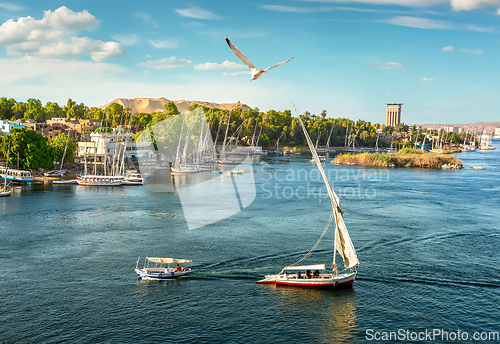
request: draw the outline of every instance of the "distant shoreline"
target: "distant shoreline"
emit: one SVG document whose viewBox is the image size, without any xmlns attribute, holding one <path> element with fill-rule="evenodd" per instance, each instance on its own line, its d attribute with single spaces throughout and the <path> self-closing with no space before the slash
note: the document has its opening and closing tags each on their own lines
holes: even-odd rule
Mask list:
<svg viewBox="0 0 500 344">
<path fill-rule="evenodd" d="M 367 152 L 358 154 L 339 154 L 330 163 L 341 165 L 348 165 L 366 167 L 395 168 L 411 168 L 434 169 L 459 169 L 463 168 L 463 162 L 452 155 L 425 153 L 420 152 L 422 151 L 411 149 L 404 149 L 392 155 L 379 153 L 371 153 Z"/>
</svg>

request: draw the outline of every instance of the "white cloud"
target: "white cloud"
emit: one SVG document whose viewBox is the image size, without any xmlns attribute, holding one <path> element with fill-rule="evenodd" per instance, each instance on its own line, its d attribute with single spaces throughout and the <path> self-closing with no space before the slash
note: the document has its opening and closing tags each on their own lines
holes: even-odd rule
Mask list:
<svg viewBox="0 0 500 344">
<path fill-rule="evenodd" d="M 447 46 L 446 46 L 441 49 L 445 52 L 452 52 L 454 51 L 454 47 L 451 45 Z"/>
<path fill-rule="evenodd" d="M 151 19 L 151 15 L 145 13 L 139 12 L 135 14 L 135 16 L 141 19 L 148 24 L 152 25 L 154 27 L 158 27 L 158 25 L 155 21 Z"/>
<path fill-rule="evenodd" d="M 174 57 L 165 58 L 158 60 L 152 60 L 144 62 L 138 63 L 135 65 L 155 69 L 168 69 L 182 67 L 187 66 L 192 64 L 192 61 L 184 59 L 183 58 L 179 59 L 177 57 L 173 56 Z"/>
<path fill-rule="evenodd" d="M 200 19 L 217 19 L 218 17 L 214 14 L 208 11 L 202 9 L 198 7 L 192 7 L 188 9 L 176 9 L 175 11 L 182 16 Z"/>
<path fill-rule="evenodd" d="M 44 16 L 48 21 L 53 28 L 63 31 L 67 31 L 72 30 L 76 31 L 86 29 L 84 30 L 88 30 L 96 28 L 99 24 L 95 17 L 86 10 L 84 10 L 81 12 L 75 12 L 69 9 L 64 5 L 53 12 L 49 10 L 44 12 Z"/>
<path fill-rule="evenodd" d="M 125 53 L 119 44 L 115 42 L 103 42 L 99 40 L 93 40 L 86 37 L 80 38 L 76 37 L 72 37 L 70 41 L 62 41 L 44 46 L 40 48 L 38 55 L 44 57 L 55 57 L 68 58 L 77 57 L 83 55 L 90 55 L 94 61 L 100 61 L 120 57 Z"/>
<path fill-rule="evenodd" d="M 117 41 L 122 45 L 127 46 L 135 44 L 138 40 L 138 36 L 135 34 L 131 34 L 127 35 L 113 35 L 112 38 Z"/>
<path fill-rule="evenodd" d="M 396 5 L 410 7 L 421 7 L 430 6 L 442 3 L 448 2 L 448 0 L 305 0 L 313 2 L 334 3 L 362 3 L 376 5 Z"/>
<path fill-rule="evenodd" d="M 460 30 L 458 29 L 466 30 L 482 32 L 491 32 L 494 30 L 491 28 L 486 28 L 468 24 L 457 24 L 452 22 L 440 20 L 433 20 L 425 18 L 414 17 L 408 16 L 396 16 L 396 17 L 389 19 L 378 21 L 380 22 L 395 25 L 424 29 L 451 30 Z"/>
<path fill-rule="evenodd" d="M 398 16 L 393 18 L 381 21 L 389 24 L 396 25 L 411 27 L 425 29 L 436 29 L 447 30 L 455 28 L 453 25 L 445 21 L 439 20 L 434 20 L 423 18 L 414 17 L 406 16 Z"/>
<path fill-rule="evenodd" d="M 482 54 L 482 50 L 481 49 L 475 50 L 459 49 L 460 52 L 471 54 Z"/>
<path fill-rule="evenodd" d="M 312 11 L 312 9 L 308 8 L 291 7 L 287 6 L 275 5 L 261 5 L 260 8 L 270 10 L 281 12 L 288 12 L 303 13 L 307 13 Z"/>
<path fill-rule="evenodd" d="M 491 6 L 500 6 L 500 0 L 452 0 L 450 1 L 452 9 L 456 11 L 460 11 L 464 10 L 467 11 L 486 7 Z"/>
<path fill-rule="evenodd" d="M 3 9 L 15 12 L 18 11 L 23 10 L 24 8 L 16 4 L 8 2 L 3 2 L 1 3 L 0 4 L 0 8 L 4 8 Z"/>
<path fill-rule="evenodd" d="M 374 66 L 381 69 L 397 69 L 402 68 L 402 64 L 401 63 L 393 62 L 386 62 L 384 63 L 375 63 Z"/>
<path fill-rule="evenodd" d="M 156 48 L 160 49 L 175 48 L 178 46 L 178 42 L 174 40 L 160 40 L 154 41 L 150 39 L 147 40 L 151 43 L 149 44 L 153 45 Z"/>
<path fill-rule="evenodd" d="M 194 66 L 195 71 L 196 70 L 217 70 L 230 69 L 234 69 L 247 68 L 246 66 L 238 63 L 232 62 L 225 60 L 224 62 L 220 64 L 216 63 L 212 63 L 208 62 L 203 64 L 198 64 Z"/>
<path fill-rule="evenodd" d="M 500 9 L 498 9 L 497 12 L 498 15 L 500 15 Z"/>
<path fill-rule="evenodd" d="M 388 92 L 387 91 L 386 96 L 391 96 L 395 95 L 395 92 Z"/>
<path fill-rule="evenodd" d="M 43 19 L 37 20 L 31 17 L 21 17 L 16 21 L 9 19 L 0 26 L 0 46 L 5 47 L 8 55 L 21 55 L 36 56 L 48 58 L 77 58 L 83 55 L 89 55 L 95 62 L 123 56 L 125 52 L 118 42 L 105 42 L 84 37 L 80 38 L 75 36 L 75 31 L 95 29 L 99 24 L 95 17 L 87 11 L 75 12 L 63 6 L 53 11 L 45 11 Z"/>
<path fill-rule="evenodd" d="M 420 80 L 426 82 L 431 81 L 435 81 L 438 79 L 434 78 L 429 78 L 425 77 Z"/>
</svg>

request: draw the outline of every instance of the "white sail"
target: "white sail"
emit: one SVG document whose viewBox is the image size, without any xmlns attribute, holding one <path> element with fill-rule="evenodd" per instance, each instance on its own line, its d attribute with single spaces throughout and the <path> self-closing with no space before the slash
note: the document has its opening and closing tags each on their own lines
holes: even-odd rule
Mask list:
<svg viewBox="0 0 500 344">
<path fill-rule="evenodd" d="M 356 253 L 343 219 L 340 201 L 338 197 L 331 187 L 331 183 L 324 170 L 318 155 L 305 127 L 299 115 L 298 119 L 302 128 L 311 152 L 326 185 L 331 201 L 336 223 L 335 238 L 335 248 L 343 258 L 345 268 L 347 269 L 353 267 L 359 263 Z"/>
</svg>

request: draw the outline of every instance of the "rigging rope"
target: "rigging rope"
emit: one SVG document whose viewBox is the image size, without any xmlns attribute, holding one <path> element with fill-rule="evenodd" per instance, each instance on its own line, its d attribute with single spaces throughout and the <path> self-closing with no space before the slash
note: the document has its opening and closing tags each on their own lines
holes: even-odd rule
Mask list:
<svg viewBox="0 0 500 344">
<path fill-rule="evenodd" d="M 334 217 L 334 213 L 332 212 L 330 216 L 329 220 L 321 235 L 316 243 L 306 255 L 296 262 L 288 266 L 295 266 L 306 260 L 308 258 L 309 258 L 318 246 L 322 240 L 326 233 Z M 284 267 L 284 269 L 278 274 L 282 274 L 285 269 Z"/>
</svg>

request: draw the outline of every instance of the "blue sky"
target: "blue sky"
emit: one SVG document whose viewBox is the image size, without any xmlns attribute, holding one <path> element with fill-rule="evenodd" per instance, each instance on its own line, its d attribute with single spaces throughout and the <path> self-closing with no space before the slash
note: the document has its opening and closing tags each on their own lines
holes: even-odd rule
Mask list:
<svg viewBox="0 0 500 344">
<path fill-rule="evenodd" d="M 265 111 L 290 109 L 292 100 L 300 112 L 307 110 L 319 115 L 324 108 L 330 117 L 360 118 L 373 122 L 385 122 L 385 102 L 403 102 L 402 120 L 406 123 L 470 123 L 480 121 L 500 121 L 499 101 L 500 97 L 500 0 L 385 0 L 207 1 L 176 2 L 172 1 L 124 1 L 120 3 L 103 1 L 30 1 L 0 2 L 0 94 L 23 102 L 28 98 L 65 103 L 68 97 L 94 107 L 116 98 L 159 97 L 176 100 L 200 100 L 224 103 L 242 102 Z M 294 57 L 289 63 L 271 70 L 256 81 L 250 81 L 250 72 L 225 44 L 225 35 L 260 69 Z"/>
</svg>

